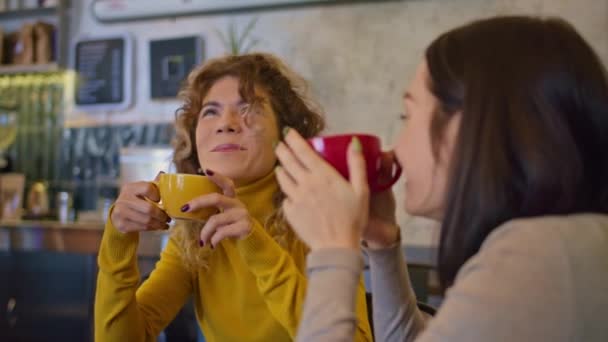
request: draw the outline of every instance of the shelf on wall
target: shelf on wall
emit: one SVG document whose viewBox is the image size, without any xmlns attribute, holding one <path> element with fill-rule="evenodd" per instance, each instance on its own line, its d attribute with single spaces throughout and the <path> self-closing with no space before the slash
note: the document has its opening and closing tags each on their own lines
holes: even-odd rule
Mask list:
<svg viewBox="0 0 608 342">
<path fill-rule="evenodd" d="M 56 14 L 58 8 L 54 6 L 52 7 L 47 7 L 27 9 L 0 11 L 0 19 L 14 19 L 34 16 L 41 15 L 51 15 Z"/>
<path fill-rule="evenodd" d="M 223 0 L 118 0 L 111 1 L 103 0 L 92 0 L 92 12 L 94 17 L 101 22 L 129 21 L 159 18 L 172 18 L 181 16 L 222 14 L 277 9 L 290 8 L 314 5 L 330 5 L 361 2 L 400 1 L 403 0 L 233 0 L 229 1 Z"/>
<path fill-rule="evenodd" d="M 42 64 L 20 65 L 0 65 L 0 75 L 17 74 L 40 73 L 44 73 L 58 71 L 59 67 L 57 63 L 49 63 L 47 64 Z"/>
</svg>

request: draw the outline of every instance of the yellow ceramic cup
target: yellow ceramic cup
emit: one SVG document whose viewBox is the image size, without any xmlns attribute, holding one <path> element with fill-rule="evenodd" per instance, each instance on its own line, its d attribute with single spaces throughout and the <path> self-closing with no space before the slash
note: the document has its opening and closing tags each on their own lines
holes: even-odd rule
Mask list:
<svg viewBox="0 0 608 342">
<path fill-rule="evenodd" d="M 221 193 L 221 189 L 218 186 L 205 176 L 189 174 L 163 173 L 155 183 L 158 187 L 161 199 L 160 206 L 171 218 L 176 219 L 205 220 L 212 215 L 218 212 L 218 209 L 214 207 L 202 209 L 190 212 L 182 212 L 181 207 L 194 198 L 202 195 L 209 194 L 214 192 Z"/>
</svg>

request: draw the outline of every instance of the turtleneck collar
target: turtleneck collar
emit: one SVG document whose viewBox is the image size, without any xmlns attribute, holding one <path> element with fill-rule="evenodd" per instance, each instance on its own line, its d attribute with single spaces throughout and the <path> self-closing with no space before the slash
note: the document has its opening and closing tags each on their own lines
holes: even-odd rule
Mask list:
<svg viewBox="0 0 608 342">
<path fill-rule="evenodd" d="M 249 211 L 250 215 L 256 219 L 263 225 L 269 214 L 271 214 L 274 209 L 273 197 L 279 189 L 274 170 L 265 176 L 249 184 L 235 188 L 237 198 L 243 202 Z"/>
</svg>

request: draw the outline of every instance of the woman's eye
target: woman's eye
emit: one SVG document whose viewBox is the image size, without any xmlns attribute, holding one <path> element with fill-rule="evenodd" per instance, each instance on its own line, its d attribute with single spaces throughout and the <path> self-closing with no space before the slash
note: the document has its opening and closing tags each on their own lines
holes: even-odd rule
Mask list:
<svg viewBox="0 0 608 342">
<path fill-rule="evenodd" d="M 217 111 L 213 109 L 208 109 L 204 110 L 201 114 L 201 117 L 207 117 L 205 116 L 213 115 L 217 114 Z"/>
<path fill-rule="evenodd" d="M 403 112 L 399 114 L 399 118 L 400 120 L 405 121 L 409 118 L 409 115 L 407 113 Z"/>
</svg>

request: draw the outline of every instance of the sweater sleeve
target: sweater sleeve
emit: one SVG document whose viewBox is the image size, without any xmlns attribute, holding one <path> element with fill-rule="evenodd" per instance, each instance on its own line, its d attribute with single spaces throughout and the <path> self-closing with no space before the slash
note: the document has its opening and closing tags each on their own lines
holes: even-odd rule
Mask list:
<svg viewBox="0 0 608 342">
<path fill-rule="evenodd" d="M 310 283 L 302 324 L 299 331 L 298 341 L 351 341 L 355 319 L 355 301 L 357 284 L 362 268 L 362 260 L 359 252 L 344 249 L 318 251 L 310 254 L 308 268 Z M 377 341 L 413 341 L 425 324 L 424 317 L 417 308 L 415 295 L 409 285 L 409 279 L 399 245 L 386 250 L 369 252 L 372 281 L 374 320 Z"/>
<path fill-rule="evenodd" d="M 356 330 L 357 320 L 356 308 L 358 304 L 357 293 L 359 286 L 363 263 L 360 253 L 346 249 L 330 249 L 311 252 L 308 257 L 309 292 L 307 296 L 302 320 L 296 340 L 300 342 L 319 341 L 352 341 Z"/>
<path fill-rule="evenodd" d="M 426 323 L 425 317 L 418 308 L 415 294 L 410 284 L 409 276 L 400 243 L 389 248 L 377 250 L 366 250 L 369 260 L 373 300 L 373 318 L 375 329 L 375 340 L 393 342 L 413 341 L 425 327 Z"/>
<path fill-rule="evenodd" d="M 300 320 L 307 287 L 307 279 L 294 262 L 293 257 L 270 236 L 257 221 L 254 221 L 254 228 L 249 236 L 237 242 L 240 253 L 248 267 L 257 279 L 257 287 L 264 298 L 272 314 L 286 329 L 292 338 L 295 338 Z M 365 304 L 365 290 L 360 287 L 358 293 L 357 307 L 358 325 L 356 336 L 356 341 L 371 341 L 371 334 Z M 298 252 L 303 253 L 301 248 Z"/>
<path fill-rule="evenodd" d="M 182 264 L 175 241 L 170 240 L 150 276 L 141 286 L 136 253 L 139 240 L 138 232 L 124 234 L 115 229 L 110 220 L 107 221 L 98 256 L 99 268 L 95 301 L 95 341 L 140 341 L 153 342 L 161 331 L 175 316 L 192 292 L 192 275 Z"/>
</svg>

